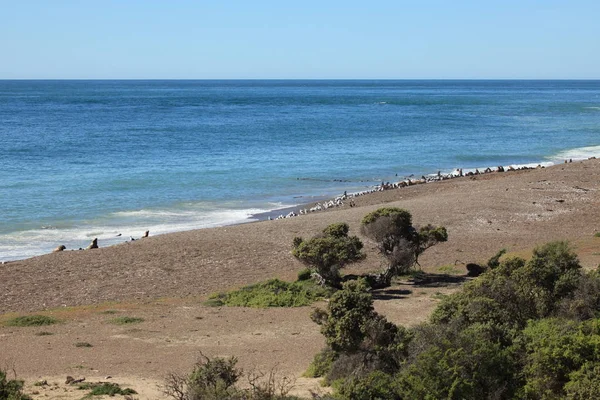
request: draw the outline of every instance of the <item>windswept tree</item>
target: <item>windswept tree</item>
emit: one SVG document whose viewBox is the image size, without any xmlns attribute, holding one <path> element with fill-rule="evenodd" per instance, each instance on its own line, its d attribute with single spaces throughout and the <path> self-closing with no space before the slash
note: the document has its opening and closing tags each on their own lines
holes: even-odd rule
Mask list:
<svg viewBox="0 0 600 400">
<path fill-rule="evenodd" d="M 411 213 L 401 208 L 380 208 L 364 216 L 361 225 L 361 232 L 367 237 L 375 241 L 380 252 L 387 259 L 387 266 L 383 272 L 370 278 L 370 283 L 373 288 L 390 286 L 393 277 L 408 271 L 418 264 L 418 257 L 427 249 L 438 243 L 447 241 L 448 236 L 445 227 L 435 227 L 431 225 L 427 225 L 418 229 L 413 226 Z"/>
<path fill-rule="evenodd" d="M 294 240 L 294 248 L 291 253 L 298 259 L 313 269 L 313 273 L 321 283 L 334 287 L 340 287 L 341 283 L 341 279 L 339 271 L 348 264 L 363 259 L 365 256 L 362 250 L 363 245 L 359 238 L 355 236 L 348 236 L 349 226 L 345 223 L 336 223 L 328 226 L 319 234 L 308 240 L 304 240 L 298 236 Z"/>
</svg>

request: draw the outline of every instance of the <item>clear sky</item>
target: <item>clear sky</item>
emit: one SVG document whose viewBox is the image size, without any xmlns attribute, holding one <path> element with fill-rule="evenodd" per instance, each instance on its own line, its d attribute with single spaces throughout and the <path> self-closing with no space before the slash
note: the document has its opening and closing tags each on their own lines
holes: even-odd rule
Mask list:
<svg viewBox="0 0 600 400">
<path fill-rule="evenodd" d="M 483 0 L 471 1 L 449 0 L 360 0 L 307 0 L 297 1 L 275 0 L 214 1 L 154 0 L 0 0 L 0 79 L 331 79 L 553 79 L 600 79 L 600 0 Z"/>
</svg>

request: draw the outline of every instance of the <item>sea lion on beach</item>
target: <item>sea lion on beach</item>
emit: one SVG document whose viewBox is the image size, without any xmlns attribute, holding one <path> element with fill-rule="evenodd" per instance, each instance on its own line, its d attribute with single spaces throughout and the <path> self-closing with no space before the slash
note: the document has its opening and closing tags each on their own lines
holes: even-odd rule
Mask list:
<svg viewBox="0 0 600 400">
<path fill-rule="evenodd" d="M 96 238 L 94 238 L 90 244 L 86 249 L 86 250 L 93 249 L 97 249 L 98 247 L 98 242 L 97 244 L 98 239 Z"/>
<path fill-rule="evenodd" d="M 64 251 L 66 248 L 66 247 L 67 246 L 61 245 L 59 246 L 53 250 L 53 253 L 60 252 Z"/>
<path fill-rule="evenodd" d="M 143 238 L 147 238 L 149 235 L 149 230 L 147 230 L 142 237 Z"/>
</svg>

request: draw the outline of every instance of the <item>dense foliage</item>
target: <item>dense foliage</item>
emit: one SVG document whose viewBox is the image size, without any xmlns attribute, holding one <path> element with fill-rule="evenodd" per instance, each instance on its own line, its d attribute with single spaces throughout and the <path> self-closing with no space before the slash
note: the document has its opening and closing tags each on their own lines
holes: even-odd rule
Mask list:
<svg viewBox="0 0 600 400">
<path fill-rule="evenodd" d="M 448 236 L 445 228 L 427 225 L 418 229 L 412 225 L 412 216 L 408 211 L 398 208 L 380 208 L 366 215 L 361 222 L 361 232 L 367 237 L 375 241 L 380 252 L 387 259 L 387 267 L 381 274 L 370 276 L 369 283 L 374 287 L 385 287 L 389 286 L 393 277 L 407 272 L 418 264 L 418 257 L 427 249 L 438 243 L 447 241 Z"/>
<path fill-rule="evenodd" d="M 262 308 L 273 307 L 297 307 L 309 305 L 318 300 L 329 297 L 331 290 L 316 284 L 313 280 L 305 279 L 294 282 L 287 282 L 276 279 L 272 279 L 267 281 L 244 287 L 238 290 L 212 295 L 209 299 L 206 304 L 212 306 L 232 306 Z M 305 278 L 302 274 L 299 278 Z"/>
<path fill-rule="evenodd" d="M 9 379 L 5 370 L 0 369 L 0 400 L 30 400 L 31 398 L 23 393 L 24 382 L 20 380 L 14 379 Z"/>
<path fill-rule="evenodd" d="M 306 240 L 298 237 L 294 239 L 294 246 L 292 253 L 295 257 L 312 268 L 314 268 L 314 273 L 319 280 L 328 285 L 334 287 L 339 287 L 341 281 L 340 270 L 348 264 L 354 262 L 358 261 L 364 258 L 362 251 L 363 244 L 357 236 L 348 236 L 349 228 L 346 223 L 336 223 L 330 225 L 323 230 L 321 234 L 317 235 L 310 239 Z"/>
<path fill-rule="evenodd" d="M 430 322 L 410 329 L 395 326 L 374 311 L 372 299 L 363 281 L 349 283 L 332 297 L 326 311 L 318 310 L 313 315 L 326 339 L 327 348 L 315 358 L 311 370 L 314 375 L 321 375 L 334 387 L 336 399 L 585 399 L 600 398 L 600 271 L 584 272 L 573 252 L 565 242 L 554 242 L 536 249 L 529 261 L 519 258 L 500 259 L 501 253 L 489 263 L 485 273 L 464 286 L 461 291 L 444 298 L 433 314 Z M 407 215 L 402 213 L 398 219 L 408 223 Z"/>
</svg>

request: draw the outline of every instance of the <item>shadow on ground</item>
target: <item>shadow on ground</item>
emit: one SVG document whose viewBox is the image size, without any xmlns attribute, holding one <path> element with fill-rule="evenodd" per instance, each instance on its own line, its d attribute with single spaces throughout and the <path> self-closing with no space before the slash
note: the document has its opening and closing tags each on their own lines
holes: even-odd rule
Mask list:
<svg viewBox="0 0 600 400">
<path fill-rule="evenodd" d="M 464 283 L 469 278 L 465 275 L 454 275 L 444 274 L 428 273 L 422 272 L 409 279 L 409 283 L 416 287 L 444 287 L 456 285 Z"/>
<path fill-rule="evenodd" d="M 372 296 L 374 300 L 392 300 L 401 299 L 405 298 L 413 292 L 411 290 L 403 289 L 385 288 L 387 289 L 379 289 L 372 292 Z"/>
</svg>

